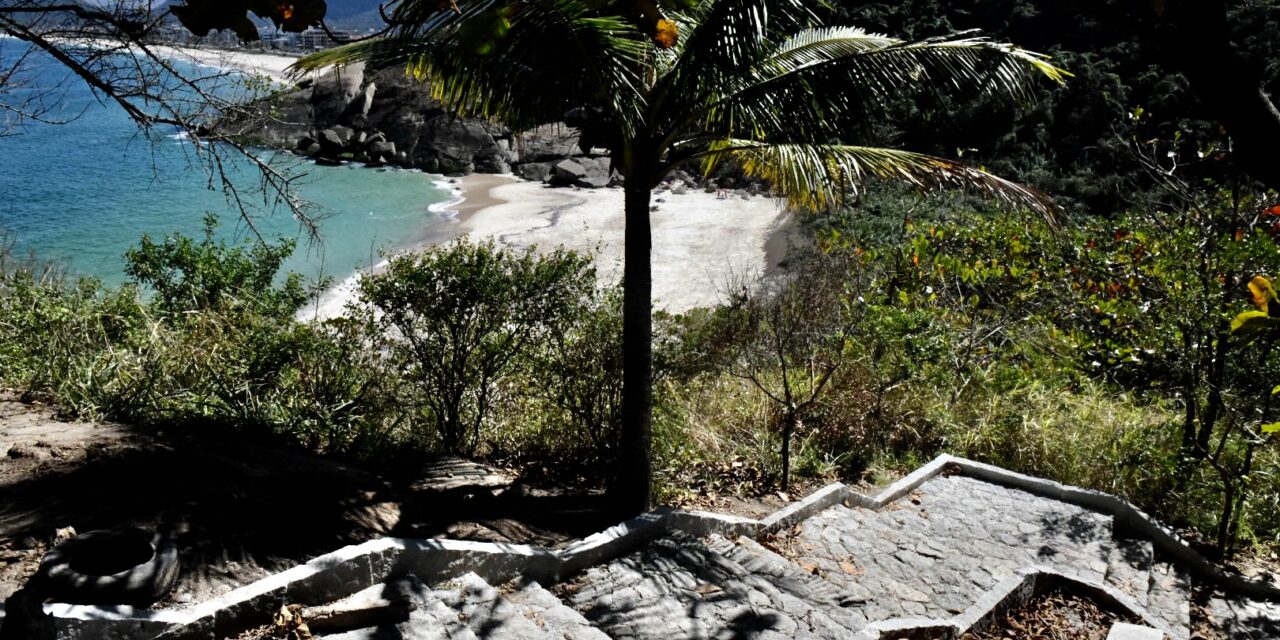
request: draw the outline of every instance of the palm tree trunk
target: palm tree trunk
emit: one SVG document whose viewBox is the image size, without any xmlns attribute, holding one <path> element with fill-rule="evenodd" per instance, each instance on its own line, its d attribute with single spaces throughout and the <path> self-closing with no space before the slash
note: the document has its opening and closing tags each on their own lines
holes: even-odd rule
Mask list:
<svg viewBox="0 0 1280 640">
<path fill-rule="evenodd" d="M 650 191 L 646 186 L 628 187 L 625 192 L 625 222 L 623 299 L 623 382 L 621 447 L 617 483 L 619 507 L 630 513 L 642 513 L 651 507 L 652 483 L 651 438 L 652 434 L 652 311 L 651 232 L 649 215 Z"/>
</svg>

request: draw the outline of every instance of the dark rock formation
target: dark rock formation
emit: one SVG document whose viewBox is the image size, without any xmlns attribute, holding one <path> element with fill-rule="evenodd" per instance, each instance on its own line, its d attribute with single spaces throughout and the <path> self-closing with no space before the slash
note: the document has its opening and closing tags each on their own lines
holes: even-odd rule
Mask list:
<svg viewBox="0 0 1280 640">
<path fill-rule="evenodd" d="M 529 162 L 518 165 L 515 169 L 515 173 L 523 179 L 533 181 L 545 181 L 550 177 L 552 168 L 551 163 L 547 162 Z"/>
<path fill-rule="evenodd" d="M 552 164 L 575 157 L 585 169 L 565 182 L 573 185 L 581 178 L 609 178 L 608 158 L 584 156 L 579 149 L 578 130 L 559 124 L 541 126 L 518 135 L 488 121 L 463 118 L 449 112 L 431 97 L 429 88 L 406 77 L 400 68 L 366 73 L 362 65 L 352 65 L 301 83 L 293 90 L 273 98 L 254 114 L 229 119 L 220 124 L 224 131 L 249 142 L 291 150 L 329 163 L 349 158 L 379 164 L 388 163 L 451 175 L 511 172 L 531 180 L 548 180 Z"/>
<path fill-rule="evenodd" d="M 219 130 L 249 143 L 290 150 L 329 165 L 351 160 L 378 166 L 389 164 L 449 175 L 510 172 L 527 180 L 547 182 L 556 186 L 584 188 L 615 188 L 623 185 L 623 177 L 613 170 L 608 150 L 595 146 L 605 139 L 598 133 L 585 136 L 572 124 L 591 128 L 591 112 L 578 109 L 565 113 L 563 122 L 545 124 L 516 134 L 490 121 L 461 117 L 444 109 L 432 96 L 429 87 L 406 77 L 401 68 L 366 71 L 363 65 L 351 65 L 299 83 L 295 88 L 268 99 L 253 109 L 218 123 Z M 668 180 L 670 188 L 682 184 L 688 187 L 747 186 L 747 180 L 737 185 L 722 170 L 705 181 L 678 169 Z"/>
<path fill-rule="evenodd" d="M 587 177 L 588 173 L 586 168 L 581 164 L 572 160 L 567 159 L 559 162 L 552 167 L 553 179 L 568 182 L 573 182 Z"/>
</svg>

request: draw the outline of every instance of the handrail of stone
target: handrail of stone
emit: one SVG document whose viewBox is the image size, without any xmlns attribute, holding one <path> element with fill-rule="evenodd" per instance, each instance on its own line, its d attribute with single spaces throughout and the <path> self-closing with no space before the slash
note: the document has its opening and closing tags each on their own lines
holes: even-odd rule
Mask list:
<svg viewBox="0 0 1280 640">
<path fill-rule="evenodd" d="M 591 566 L 623 556 L 668 532 L 678 531 L 698 536 L 712 534 L 758 536 L 786 529 L 837 504 L 877 510 L 911 493 L 922 484 L 949 469 L 987 481 L 1111 514 L 1121 526 L 1150 537 L 1155 547 L 1186 564 L 1195 574 L 1234 594 L 1280 600 L 1280 587 L 1230 574 L 1198 553 L 1176 534 L 1121 498 L 1105 493 L 1073 487 L 962 458 L 943 454 L 870 497 L 840 483 L 831 484 L 761 520 L 705 512 L 664 509 L 654 510 L 554 551 L 525 545 L 450 540 L 385 538 L 348 546 L 184 610 L 138 610 L 127 607 L 103 607 L 56 604 L 46 606 L 66 638 L 132 638 L 201 639 L 222 637 L 268 621 L 273 609 L 285 602 L 315 604 L 337 600 L 400 575 L 415 574 L 425 581 L 440 580 L 471 571 L 494 583 L 522 576 L 553 584 Z"/>
</svg>

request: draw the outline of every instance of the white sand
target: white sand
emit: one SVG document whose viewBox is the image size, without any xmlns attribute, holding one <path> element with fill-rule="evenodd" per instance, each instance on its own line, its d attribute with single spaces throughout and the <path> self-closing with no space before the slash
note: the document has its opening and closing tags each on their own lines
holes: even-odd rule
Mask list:
<svg viewBox="0 0 1280 640">
<path fill-rule="evenodd" d="M 651 214 L 653 240 L 652 259 L 654 307 L 679 312 L 701 306 L 713 306 L 721 301 L 720 293 L 734 276 L 760 274 L 767 266 L 766 242 L 789 217 L 778 201 L 765 197 L 717 199 L 715 195 L 694 191 L 680 195 L 658 191 L 652 199 L 659 209 Z M 547 187 L 540 183 L 517 181 L 490 189 L 489 196 L 503 202 L 478 210 L 462 224 L 472 238 L 491 238 L 503 245 L 514 247 L 566 248 L 595 254 L 602 283 L 621 282 L 624 228 L 622 189 L 571 189 Z"/>
<path fill-rule="evenodd" d="M 651 214 L 653 287 L 655 308 L 676 312 L 722 303 L 721 293 L 733 277 L 757 275 L 772 266 L 767 244 L 787 227 L 790 217 L 778 201 L 763 197 L 720 199 L 700 191 L 678 195 L 658 190 L 652 199 L 659 209 Z M 595 255 L 602 286 L 621 282 L 624 232 L 623 190 L 553 188 L 507 176 L 474 175 L 461 179 L 462 199 L 448 205 L 461 213 L 458 233 L 476 239 L 489 239 L 508 247 L 565 248 Z M 361 274 L 356 274 L 335 286 L 298 314 L 300 320 L 324 320 L 342 315 L 347 303 L 353 300 Z M 385 262 L 372 269 L 378 272 Z"/>
<path fill-rule="evenodd" d="M 188 47 L 174 47 L 163 45 L 154 45 L 149 48 L 158 55 L 211 67 L 236 70 L 267 77 L 280 83 L 291 84 L 287 70 L 299 57 L 273 53 L 237 51 L 214 49 L 204 49 Z"/>
</svg>

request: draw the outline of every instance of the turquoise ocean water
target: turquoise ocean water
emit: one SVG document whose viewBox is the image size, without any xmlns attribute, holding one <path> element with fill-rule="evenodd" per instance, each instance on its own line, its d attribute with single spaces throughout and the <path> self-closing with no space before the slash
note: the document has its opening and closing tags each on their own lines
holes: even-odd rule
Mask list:
<svg viewBox="0 0 1280 640">
<path fill-rule="evenodd" d="M 122 254 L 147 233 L 157 238 L 172 233 L 200 235 L 205 211 L 219 215 L 222 237 L 238 240 L 252 237 L 245 223 L 195 159 L 193 145 L 168 129 L 143 137 L 118 105 L 101 104 L 90 91 L 55 65 L 36 59 L 30 83 L 4 99 L 13 100 L 27 93 L 60 87 L 58 115 L 79 116 L 67 124 L 27 123 L 16 135 L 0 137 L 0 232 L 8 235 L 21 253 L 32 252 L 40 259 L 62 263 L 72 274 L 96 277 L 110 285 L 124 282 Z M 257 211 L 253 223 L 264 236 L 297 238 L 299 247 L 286 267 L 312 278 L 326 276 L 343 281 L 359 268 L 379 262 L 379 251 L 448 237 L 451 222 L 444 211 L 454 196 L 438 176 L 400 169 L 371 169 L 358 165 L 336 167 L 320 166 L 286 154 L 277 154 L 275 162 L 298 178 L 298 194 L 315 205 L 320 220 L 320 242 L 313 242 L 286 209 Z M 232 176 L 236 183 L 252 191 L 260 177 L 245 162 Z M 17 53 L 17 42 L 0 40 L 0 63 Z"/>
</svg>

